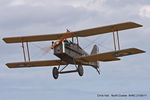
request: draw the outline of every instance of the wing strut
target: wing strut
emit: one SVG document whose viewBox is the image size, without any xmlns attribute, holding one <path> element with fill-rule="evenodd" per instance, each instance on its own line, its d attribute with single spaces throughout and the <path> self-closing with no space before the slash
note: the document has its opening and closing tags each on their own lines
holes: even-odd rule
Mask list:
<svg viewBox="0 0 150 100">
<path fill-rule="evenodd" d="M 22 46 L 24 58 L 24 62 L 27 62 L 26 58 L 26 54 L 24 44 L 23 40 L 22 42 Z M 30 54 L 29 49 L 28 42 L 26 42 L 26 46 L 28 58 L 29 63 L 30 61 Z"/>
<path fill-rule="evenodd" d="M 118 43 L 118 50 L 120 50 L 120 46 L 119 37 L 118 30 L 115 30 L 114 26 L 112 30 L 113 31 L 113 35 L 114 47 L 115 51 L 117 51 L 116 40 Z M 115 38 L 115 31 L 117 35 L 117 41 Z"/>
<path fill-rule="evenodd" d="M 29 63 L 30 61 L 30 54 L 29 49 L 28 42 L 26 42 L 27 49 L 28 57 Z"/>
<path fill-rule="evenodd" d="M 22 42 L 22 46 L 24 58 L 24 62 L 26 62 L 26 58 L 24 46 L 24 42 Z"/>
<path fill-rule="evenodd" d="M 117 36 L 118 44 L 118 48 L 120 51 L 120 47 L 119 36 L 118 31 L 115 32 L 117 32 Z"/>
</svg>

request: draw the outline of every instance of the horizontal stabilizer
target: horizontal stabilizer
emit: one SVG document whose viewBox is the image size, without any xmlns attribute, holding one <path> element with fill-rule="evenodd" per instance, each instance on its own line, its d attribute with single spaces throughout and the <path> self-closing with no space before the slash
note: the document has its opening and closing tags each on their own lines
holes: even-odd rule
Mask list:
<svg viewBox="0 0 150 100">
<path fill-rule="evenodd" d="M 62 65 L 66 65 L 67 63 L 63 61 L 59 60 L 46 60 L 44 61 L 38 61 L 24 62 L 19 62 L 9 63 L 5 64 L 10 68 L 18 68 L 31 67 L 35 67 L 48 66 L 53 66 Z"/>
</svg>

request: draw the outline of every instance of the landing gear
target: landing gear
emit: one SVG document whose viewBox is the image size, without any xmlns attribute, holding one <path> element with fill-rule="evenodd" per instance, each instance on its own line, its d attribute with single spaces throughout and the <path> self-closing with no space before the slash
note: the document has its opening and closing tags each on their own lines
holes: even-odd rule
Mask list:
<svg viewBox="0 0 150 100">
<path fill-rule="evenodd" d="M 79 76 L 83 76 L 83 72 L 84 74 L 83 69 L 82 65 L 78 65 L 77 71 L 78 71 Z"/>
<path fill-rule="evenodd" d="M 59 75 L 58 69 L 55 67 L 53 69 L 53 75 L 54 79 L 57 79 Z"/>
<path fill-rule="evenodd" d="M 83 76 L 83 68 L 81 64 L 78 65 L 78 67 L 77 65 L 75 70 L 63 71 L 68 65 L 67 65 L 61 69 L 59 68 L 61 67 L 56 68 L 58 67 L 54 67 L 52 72 L 53 76 L 54 79 L 58 79 L 59 74 L 63 74 L 68 73 L 78 72 L 79 76 Z M 60 70 L 59 71 L 59 69 L 60 69 Z"/>
</svg>

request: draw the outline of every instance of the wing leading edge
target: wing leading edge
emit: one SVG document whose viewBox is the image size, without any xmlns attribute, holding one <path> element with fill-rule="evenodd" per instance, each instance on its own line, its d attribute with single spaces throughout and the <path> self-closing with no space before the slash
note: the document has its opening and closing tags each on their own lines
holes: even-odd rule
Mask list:
<svg viewBox="0 0 150 100">
<path fill-rule="evenodd" d="M 111 25 L 100 27 L 88 29 L 79 31 L 69 32 L 69 33 L 73 34 L 72 37 L 83 37 L 95 35 L 107 33 L 115 31 L 119 31 L 129 29 L 140 27 L 142 27 L 142 25 L 132 22 L 127 22 L 123 23 Z M 7 37 L 2 39 L 7 43 L 13 43 L 28 42 L 44 41 L 53 40 L 57 40 L 61 38 L 64 34 L 67 34 L 65 33 L 61 33 L 57 34 L 53 34 L 39 35 L 28 36 L 14 37 Z"/>
</svg>

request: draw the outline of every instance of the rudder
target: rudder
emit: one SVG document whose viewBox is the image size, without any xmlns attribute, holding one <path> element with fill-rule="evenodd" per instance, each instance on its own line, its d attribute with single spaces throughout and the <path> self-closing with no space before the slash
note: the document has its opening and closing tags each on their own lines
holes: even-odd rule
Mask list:
<svg viewBox="0 0 150 100">
<path fill-rule="evenodd" d="M 92 51 L 91 50 L 91 55 L 95 55 L 99 53 L 99 49 L 97 45 L 94 45 Z M 99 68 L 99 62 L 97 61 L 95 62 L 91 62 L 93 63 L 93 67 L 96 68 L 96 69 L 100 75 Z"/>
</svg>

